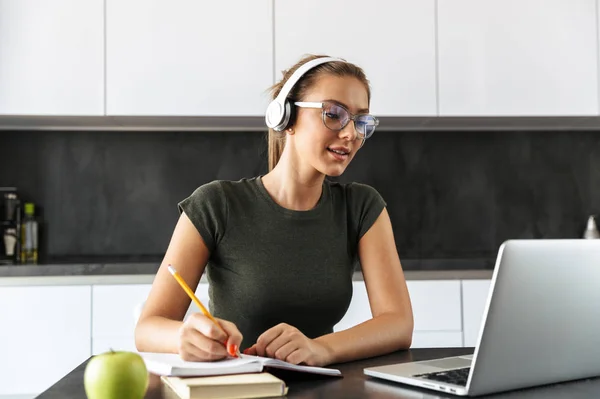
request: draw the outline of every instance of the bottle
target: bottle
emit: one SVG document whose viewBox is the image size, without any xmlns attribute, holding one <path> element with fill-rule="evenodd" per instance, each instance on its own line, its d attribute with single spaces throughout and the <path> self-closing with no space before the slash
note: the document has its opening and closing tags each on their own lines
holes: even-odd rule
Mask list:
<svg viewBox="0 0 600 399">
<path fill-rule="evenodd" d="M 24 204 L 24 216 L 21 229 L 22 234 L 21 257 L 21 263 L 26 264 L 37 264 L 38 260 L 38 224 L 35 218 L 35 205 L 29 202 Z"/>
<path fill-rule="evenodd" d="M 593 215 L 590 215 L 588 219 L 586 229 L 584 233 L 583 239 L 599 239 L 600 237 L 600 232 L 599 232 Z"/>
</svg>

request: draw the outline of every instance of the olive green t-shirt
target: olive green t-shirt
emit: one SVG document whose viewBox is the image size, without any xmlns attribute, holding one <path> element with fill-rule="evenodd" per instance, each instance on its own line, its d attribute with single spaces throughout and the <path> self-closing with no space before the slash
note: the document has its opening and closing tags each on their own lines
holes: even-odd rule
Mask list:
<svg viewBox="0 0 600 399">
<path fill-rule="evenodd" d="M 357 183 L 342 184 L 325 180 L 320 198 L 314 208 L 304 211 L 289 210 L 276 203 L 265 188 L 260 176 L 236 181 L 217 180 L 198 187 L 190 196 L 179 203 L 179 210 L 187 215 L 199 232 L 210 252 L 206 270 L 209 283 L 210 311 L 215 316 L 235 323 L 243 335 L 242 350 L 254 344 L 263 332 L 282 322 L 296 327 L 308 337 L 313 338 L 332 332 L 334 327 L 346 313 L 352 297 L 352 275 L 359 262 L 357 250 L 359 241 L 379 216 L 386 204 L 378 192 L 370 186 Z"/>
</svg>

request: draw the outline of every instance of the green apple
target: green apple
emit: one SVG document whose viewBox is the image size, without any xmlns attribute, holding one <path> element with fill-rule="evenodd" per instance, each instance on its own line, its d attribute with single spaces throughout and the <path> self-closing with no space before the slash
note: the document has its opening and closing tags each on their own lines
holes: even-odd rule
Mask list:
<svg viewBox="0 0 600 399">
<path fill-rule="evenodd" d="M 143 399 L 148 387 L 149 377 L 146 366 L 141 356 L 137 353 L 125 351 L 112 351 L 96 355 L 89 360 L 84 373 L 84 387 L 88 399 Z"/>
</svg>

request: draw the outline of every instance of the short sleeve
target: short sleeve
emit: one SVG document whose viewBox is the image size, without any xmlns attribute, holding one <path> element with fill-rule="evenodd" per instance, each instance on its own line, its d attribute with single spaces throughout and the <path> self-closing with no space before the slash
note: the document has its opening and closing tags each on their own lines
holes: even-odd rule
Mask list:
<svg viewBox="0 0 600 399">
<path fill-rule="evenodd" d="M 228 213 L 226 197 L 220 181 L 213 181 L 197 188 L 190 196 L 179 202 L 178 207 L 180 213 L 184 212 L 188 217 L 196 228 L 203 239 L 205 244 L 211 253 L 214 250 L 224 235 L 226 230 Z"/>
<path fill-rule="evenodd" d="M 352 183 L 348 185 L 348 201 L 358 240 L 360 240 L 366 232 L 370 229 L 386 206 L 386 202 L 377 190 L 371 186 L 359 183 Z"/>
</svg>

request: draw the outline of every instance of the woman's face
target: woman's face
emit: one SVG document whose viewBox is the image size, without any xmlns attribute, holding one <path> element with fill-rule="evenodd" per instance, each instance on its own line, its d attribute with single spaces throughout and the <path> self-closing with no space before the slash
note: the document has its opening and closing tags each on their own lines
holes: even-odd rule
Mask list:
<svg viewBox="0 0 600 399">
<path fill-rule="evenodd" d="M 355 130 L 354 121 L 350 121 L 341 131 L 334 131 L 324 125 L 322 109 L 297 107 L 296 121 L 293 127 L 294 133 L 293 138 L 296 151 L 303 164 L 309 165 L 321 173 L 330 176 L 338 176 L 342 174 L 360 147 L 363 140 Z M 335 103 L 345 107 L 351 114 L 368 113 L 369 104 L 367 90 L 361 81 L 352 76 L 339 77 L 323 73 L 301 101 L 306 102 L 320 102 L 327 101 L 333 104 L 335 109 Z"/>
</svg>

